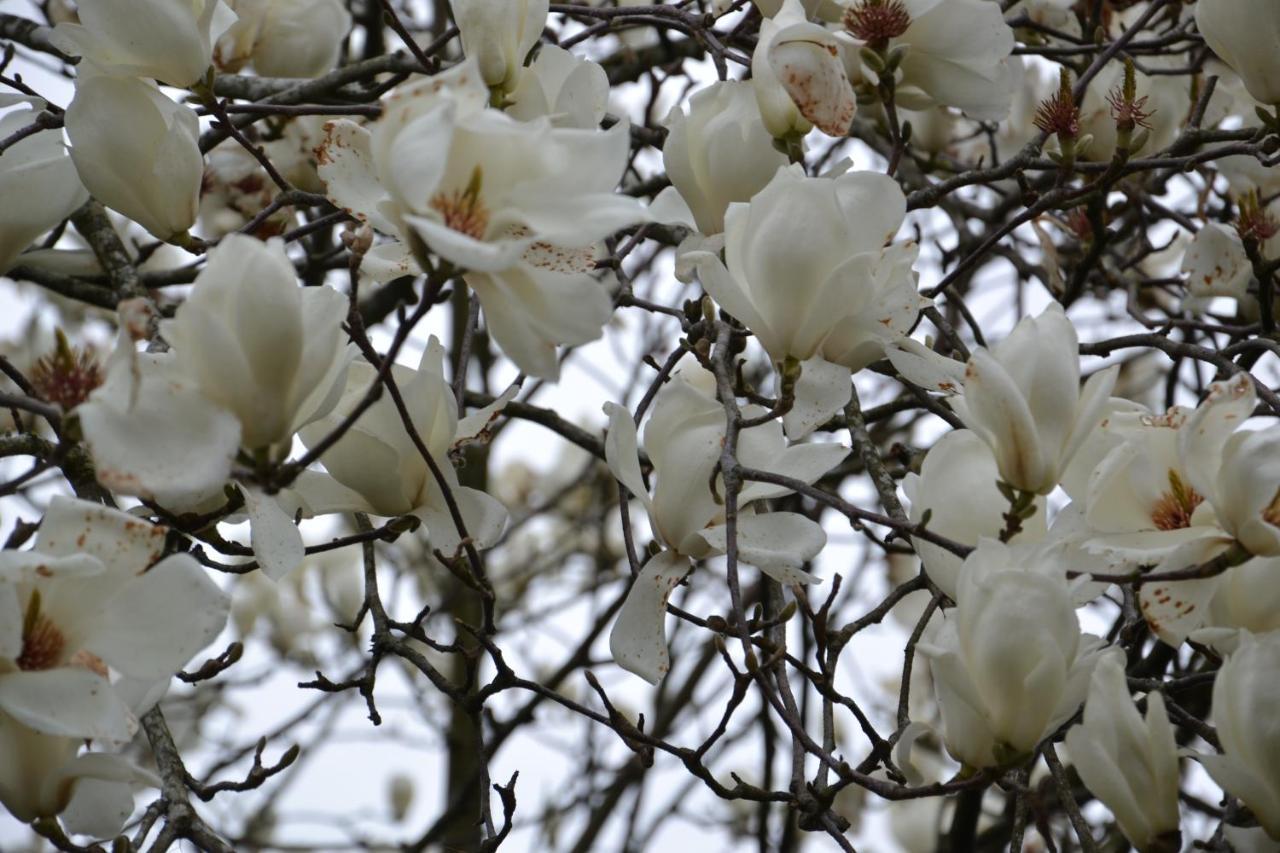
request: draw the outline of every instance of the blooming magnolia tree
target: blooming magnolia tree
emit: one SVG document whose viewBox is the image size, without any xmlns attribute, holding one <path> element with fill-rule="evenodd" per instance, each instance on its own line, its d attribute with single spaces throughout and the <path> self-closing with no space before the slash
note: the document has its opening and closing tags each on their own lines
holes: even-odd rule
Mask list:
<svg viewBox="0 0 1280 853">
<path fill-rule="evenodd" d="M 0 846 L 67 850 L 679 850 L 1136 851 L 1280 850 L 1280 305 L 1280 4 L 1273 0 L 599 0 L 52 0 L 0 4 L 0 313 L 9 339 L 0 358 L 0 805 Z"/>
</svg>

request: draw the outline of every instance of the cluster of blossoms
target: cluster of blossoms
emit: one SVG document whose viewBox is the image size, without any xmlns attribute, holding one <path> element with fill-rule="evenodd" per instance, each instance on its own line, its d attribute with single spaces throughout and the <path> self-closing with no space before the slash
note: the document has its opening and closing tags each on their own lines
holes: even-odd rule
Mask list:
<svg viewBox="0 0 1280 853">
<path fill-rule="evenodd" d="M 1280 5 L 1274 0 L 1098 0 L 757 0 L 753 3 L 551 5 L 545 0 L 457 0 L 425 39 L 398 4 L 305 0 L 83 0 L 50 6 L 48 26 L 0 15 L 0 36 L 67 63 L 70 100 L 61 109 L 1 63 L 0 272 L 55 293 L 64 324 L 115 342 L 101 363 L 62 329 L 35 359 L 3 358 L 1 457 L 36 457 L 0 494 L 43 515 L 37 527 L 18 521 L 0 555 L 0 804 L 68 850 L 60 829 L 110 839 L 129 821 L 137 787 L 162 785 L 166 843 L 217 837 L 174 793 L 216 794 L 177 762 L 161 710 L 172 678 L 233 622 L 244 640 L 264 615 L 281 657 L 311 660 L 324 649 L 302 640 L 334 620 L 356 640 L 357 676 L 305 683 L 330 695 L 358 689 L 376 724 L 375 673 L 392 656 L 459 708 L 460 729 L 504 731 L 484 703 L 507 690 L 530 690 L 615 731 L 642 764 L 664 751 L 723 798 L 785 803 L 798 826 L 849 844 L 833 802 L 849 786 L 895 801 L 955 794 L 948 850 L 972 849 L 996 791 L 1011 796 L 999 843 L 1021 846 L 1030 820 L 1054 850 L 1055 817 L 1096 850 L 1078 796 L 1106 806 L 1113 843 L 1170 853 L 1213 817 L 1212 850 L 1280 848 L 1280 443 L 1275 276 L 1280 270 Z M 596 627 L 614 665 L 656 686 L 682 669 L 671 617 L 710 633 L 698 673 L 722 657 L 733 692 L 712 735 L 696 750 L 618 709 L 588 671 L 604 712 L 514 671 L 501 646 L 530 583 L 511 570 L 539 535 L 600 561 L 589 587 L 612 583 L 620 593 Z M 929 602 L 911 617 L 893 733 L 883 737 L 842 683 L 839 653 L 918 592 Z M 488 478 L 489 446 L 518 419 L 540 424 L 580 447 L 606 486 L 583 497 L 587 475 L 538 490 Z M 723 785 L 705 762 L 752 690 L 773 749 L 776 724 L 792 738 L 791 789 Z M 566 367 L 601 340 L 644 361 L 581 426 L 534 399 L 545 388 L 580 393 Z M 835 615 L 858 599 L 832 582 L 834 514 L 885 564 L 919 568 L 858 620 Z M 411 622 L 381 574 L 390 553 L 452 583 L 450 641 L 428 634 L 429 602 Z M 472 769 L 484 804 L 458 844 L 495 849 L 511 828 L 514 782 L 499 786 L 507 827 L 494 827 L 487 770 Z M 364 569 L 321 568 L 326 617 L 311 618 L 300 572 L 311 554 L 358 547 Z M 662 28 L 658 43 L 626 42 L 610 60 L 576 45 L 613 29 Z M 713 61 L 679 99 L 664 95 L 657 70 L 700 55 Z M 842 758 L 835 718 L 847 710 L 872 745 L 857 768 Z M 597 522 L 529 531 L 541 511 L 567 505 Z M 1129 348 L 1168 356 L 1157 382 L 1114 354 Z M 239 658 L 229 651 L 183 680 L 212 680 Z M 1043 805 L 1032 780 L 1045 766 L 1062 808 Z M 1017 301 L 989 298 L 1005 268 L 1012 267 Z M 728 616 L 693 613 L 710 586 Z M 259 747 L 244 791 L 270 780 Z M 156 768 L 128 749 L 142 725 Z M 617 87 L 650 76 L 648 104 Z M 564 672 L 592 664 L 593 632 Z M 1087 323 L 1126 334 L 1082 343 Z M 617 503 L 619 547 L 599 510 Z M 454 748 L 488 761 L 484 738 Z M 317 541 L 349 519 L 355 534 Z M 586 27 L 552 32 L 557 15 Z"/>
</svg>

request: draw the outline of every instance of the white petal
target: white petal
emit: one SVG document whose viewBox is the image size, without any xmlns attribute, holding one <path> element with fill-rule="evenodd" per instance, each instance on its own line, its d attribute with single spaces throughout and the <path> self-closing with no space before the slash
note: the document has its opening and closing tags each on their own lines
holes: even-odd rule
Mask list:
<svg viewBox="0 0 1280 853">
<path fill-rule="evenodd" d="M 634 421 L 627 409 L 614 403 L 604 403 L 604 410 L 609 419 L 609 428 L 605 440 L 606 461 L 615 478 L 649 508 L 651 504 L 649 492 L 645 486 L 639 463 L 638 439 Z"/>
<path fill-rule="evenodd" d="M 756 566 L 780 583 L 789 584 L 818 582 L 819 578 L 796 567 L 816 556 L 826 544 L 826 535 L 820 525 L 801 515 L 789 512 L 774 512 L 763 514 L 742 516 L 738 519 L 737 528 L 738 556 L 742 561 Z M 713 550 L 724 554 L 728 546 L 727 525 L 719 525 L 702 530 L 699 534 Z"/>
<path fill-rule="evenodd" d="M 186 554 L 175 554 L 163 560 L 125 585 L 108 601 L 98 622 L 85 631 L 84 646 L 122 673 L 141 678 L 162 678 L 173 674 L 216 638 L 225 625 L 229 609 L 228 598 L 207 575 L 194 558 Z"/>
<path fill-rule="evenodd" d="M 17 671 L 0 676 L 0 709 L 28 727 L 45 734 L 99 740 L 114 744 L 127 742 L 136 730 L 136 720 L 106 679 L 86 669 L 63 667 L 41 671 Z"/>
<path fill-rule="evenodd" d="M 140 572 L 154 561 L 163 551 L 166 529 L 145 522 L 130 514 L 94 503 L 64 496 L 56 496 L 51 501 L 34 544 L 35 550 L 43 554 L 66 555 L 69 559 L 47 566 L 50 571 L 79 579 L 97 575 L 102 569 L 123 566 L 128 573 Z M 83 554 L 96 559 L 97 567 L 88 561 L 78 564 L 74 558 L 84 559 Z"/>
<path fill-rule="evenodd" d="M 305 549 L 300 532 L 275 498 L 252 488 L 243 488 L 245 505 L 251 524 L 251 543 L 254 554 L 263 573 L 273 580 L 278 581 L 302 563 L 305 556 Z"/>
<path fill-rule="evenodd" d="M 670 665 L 664 625 L 667 601 L 672 591 L 692 568 L 690 560 L 665 549 L 650 559 L 635 579 L 610 633 L 610 651 L 618 665 L 655 685 L 666 675 Z"/>
<path fill-rule="evenodd" d="M 1190 633 L 1205 624 L 1209 617 L 1209 605 L 1223 578 L 1216 576 L 1208 578 L 1149 583 L 1142 586 L 1139 592 L 1139 606 L 1152 631 L 1166 643 L 1177 648 Z M 1155 571 L 1161 573 L 1185 569 L 1207 562 L 1230 546 L 1226 540 L 1218 538 L 1203 538 L 1178 547 L 1156 566 Z"/>
<path fill-rule="evenodd" d="M 371 134 L 353 121 L 342 119 L 325 123 L 326 136 L 316 150 L 317 173 L 325 184 L 328 197 L 339 207 L 382 233 L 392 235 L 400 230 L 383 215 L 380 208 L 391 198 L 379 183 L 371 149 Z"/>
<path fill-rule="evenodd" d="M 145 375 L 132 406 L 127 391 L 121 395 L 111 379 L 76 410 L 100 483 L 113 491 L 152 499 L 169 506 L 197 503 L 217 494 L 229 477 L 231 464 L 240 443 L 240 422 L 233 414 L 215 405 L 193 390 L 173 385 L 164 379 Z"/>
<path fill-rule="evenodd" d="M 963 387 L 965 372 L 964 363 L 942 356 L 914 339 L 907 338 L 885 345 L 886 355 L 902 378 L 924 389 L 947 394 L 959 394 Z"/>
<path fill-rule="evenodd" d="M 801 439 L 826 422 L 843 409 L 852 397 L 852 387 L 850 371 L 847 367 L 829 362 L 818 356 L 803 362 L 801 374 L 796 386 L 793 407 L 782 417 L 788 438 L 795 440 Z"/>
</svg>

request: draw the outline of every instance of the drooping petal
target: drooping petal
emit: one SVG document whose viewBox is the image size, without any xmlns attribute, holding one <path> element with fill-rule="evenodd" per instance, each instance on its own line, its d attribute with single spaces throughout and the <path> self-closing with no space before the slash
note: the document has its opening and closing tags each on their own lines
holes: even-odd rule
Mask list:
<svg viewBox="0 0 1280 853">
<path fill-rule="evenodd" d="M 284 511 L 276 498 L 255 489 L 246 487 L 242 490 L 251 525 L 251 545 L 260 568 L 271 580 L 278 581 L 301 564 L 305 556 L 305 549 L 300 532 L 291 519 Z"/>
<path fill-rule="evenodd" d="M 688 559 L 669 550 L 663 550 L 648 561 L 634 580 L 610 634 L 610 650 L 617 665 L 656 685 L 669 670 L 670 662 L 664 627 L 667 600 L 674 589 L 693 567 Z"/>
<path fill-rule="evenodd" d="M 604 411 L 609 419 L 609 428 L 605 440 L 606 461 L 615 478 L 643 503 L 648 510 L 651 505 L 651 499 L 643 478 L 639 463 L 638 437 L 634 421 L 626 408 L 608 401 L 604 406 Z"/>
</svg>

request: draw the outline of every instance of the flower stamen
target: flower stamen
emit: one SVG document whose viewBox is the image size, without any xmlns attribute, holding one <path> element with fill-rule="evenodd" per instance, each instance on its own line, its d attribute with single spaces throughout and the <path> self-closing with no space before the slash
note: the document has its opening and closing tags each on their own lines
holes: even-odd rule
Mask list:
<svg viewBox="0 0 1280 853">
<path fill-rule="evenodd" d="M 430 199 L 429 206 L 443 216 L 444 224 L 450 229 L 469 236 L 477 240 L 483 240 L 487 231 L 490 220 L 490 212 L 480 197 L 481 179 L 480 168 L 476 167 L 468 184 L 464 189 L 438 193 Z"/>
<path fill-rule="evenodd" d="M 875 50 L 885 50 L 892 39 L 902 36 L 910 26 L 912 19 L 907 9 L 900 0 L 863 0 L 861 2 L 848 8 L 843 17 L 843 24 L 846 30 Z"/>
<path fill-rule="evenodd" d="M 1203 502 L 1204 498 L 1192 488 L 1183 482 L 1180 476 L 1174 470 L 1169 470 L 1168 475 L 1171 490 L 1163 494 L 1151 511 L 1152 522 L 1158 530 L 1165 531 L 1185 529 L 1191 526 L 1191 518 L 1196 508 Z"/>
<path fill-rule="evenodd" d="M 24 619 L 21 651 L 15 662 L 19 669 L 25 671 L 40 671 L 50 669 L 56 666 L 60 660 L 66 643 L 65 635 L 48 617 L 41 613 L 39 592 L 34 592 L 29 602 Z"/>
</svg>

